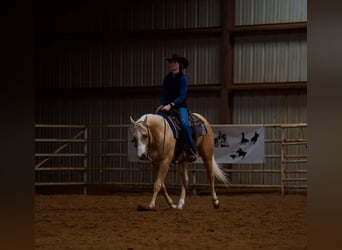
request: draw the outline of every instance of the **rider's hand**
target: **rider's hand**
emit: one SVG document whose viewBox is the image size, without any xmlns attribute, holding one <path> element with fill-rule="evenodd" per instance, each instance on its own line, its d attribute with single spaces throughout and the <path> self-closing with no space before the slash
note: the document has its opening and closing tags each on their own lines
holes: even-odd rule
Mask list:
<svg viewBox="0 0 342 250">
<path fill-rule="evenodd" d="M 164 106 L 163 105 L 162 110 L 168 111 L 172 108 L 171 104 L 169 104 Z"/>
<path fill-rule="evenodd" d="M 163 105 L 161 105 L 156 109 L 156 113 L 163 108 Z"/>
</svg>

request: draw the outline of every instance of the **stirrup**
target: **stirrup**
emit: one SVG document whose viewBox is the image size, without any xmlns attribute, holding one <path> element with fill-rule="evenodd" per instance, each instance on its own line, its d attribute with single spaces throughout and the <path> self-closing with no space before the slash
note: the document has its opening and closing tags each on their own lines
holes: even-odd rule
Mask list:
<svg viewBox="0 0 342 250">
<path fill-rule="evenodd" d="M 185 149 L 187 150 L 183 150 L 178 157 L 176 162 L 179 163 L 181 163 L 185 161 L 192 162 L 196 161 L 197 159 L 197 154 L 190 149 Z"/>
<path fill-rule="evenodd" d="M 197 160 L 197 153 L 195 153 L 191 148 L 187 150 L 187 154 L 186 159 L 187 160 L 190 162 L 193 162 Z"/>
<path fill-rule="evenodd" d="M 185 161 L 187 157 L 187 156 L 184 150 L 179 154 L 179 155 L 176 161 L 176 163 L 181 163 Z"/>
<path fill-rule="evenodd" d="M 193 162 L 197 160 L 197 157 L 194 155 L 193 154 L 189 154 L 188 156 L 187 154 L 186 160 L 190 162 Z"/>
</svg>

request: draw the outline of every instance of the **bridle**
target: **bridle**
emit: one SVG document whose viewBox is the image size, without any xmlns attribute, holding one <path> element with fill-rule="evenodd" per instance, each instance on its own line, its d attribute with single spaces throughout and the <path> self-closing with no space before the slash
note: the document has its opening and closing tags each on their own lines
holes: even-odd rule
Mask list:
<svg viewBox="0 0 342 250">
<path fill-rule="evenodd" d="M 162 155 L 160 160 L 158 161 L 153 160 L 150 156 L 149 149 L 149 147 L 151 143 L 151 139 L 150 130 L 147 124 L 147 121 L 148 115 L 146 115 L 146 126 L 145 126 L 147 130 L 148 144 L 147 142 L 146 156 L 149 161 L 154 164 L 159 164 L 164 158 L 165 150 L 166 132 L 166 122 L 164 118 L 163 117 L 164 127 L 163 144 L 162 151 Z M 143 126 L 142 123 L 141 125 Z"/>
</svg>

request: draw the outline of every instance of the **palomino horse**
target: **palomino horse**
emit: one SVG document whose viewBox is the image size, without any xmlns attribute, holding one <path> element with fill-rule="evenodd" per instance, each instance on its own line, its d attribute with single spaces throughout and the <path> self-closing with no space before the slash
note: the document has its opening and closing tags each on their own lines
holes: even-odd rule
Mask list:
<svg viewBox="0 0 342 250">
<path fill-rule="evenodd" d="M 133 141 L 135 144 L 137 151 L 137 156 L 142 160 L 149 160 L 151 164 L 152 170 L 155 173 L 156 177 L 152 199 L 147 209 L 154 209 L 157 196 L 162 188 L 165 199 L 171 208 L 175 208 L 182 209 L 185 203 L 185 199 L 188 182 L 188 162 L 186 161 L 178 164 L 178 170 L 183 181 L 180 198 L 177 206 L 173 202 L 167 191 L 164 181 L 174 157 L 175 148 L 176 144 L 176 140 L 173 135 L 172 129 L 162 116 L 154 114 L 145 114 L 136 121 L 135 122 L 131 116 L 130 119 L 133 126 Z M 214 208 L 219 208 L 219 202 L 215 189 L 215 177 L 228 186 L 228 181 L 224 172 L 217 164 L 214 158 L 214 134 L 207 120 L 202 116 L 195 113 L 196 116 L 203 121 L 207 129 L 207 133 L 197 138 L 196 144 L 197 144 L 200 155 L 206 168 L 206 173 L 209 180 L 213 204 Z"/>
</svg>

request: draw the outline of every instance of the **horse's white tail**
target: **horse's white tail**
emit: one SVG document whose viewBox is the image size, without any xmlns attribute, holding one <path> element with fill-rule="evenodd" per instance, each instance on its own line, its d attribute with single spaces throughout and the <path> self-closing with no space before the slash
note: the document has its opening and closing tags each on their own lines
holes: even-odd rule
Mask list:
<svg viewBox="0 0 342 250">
<path fill-rule="evenodd" d="M 227 176 L 223 170 L 216 162 L 214 158 L 214 155 L 212 158 L 212 163 L 213 169 L 215 176 L 217 179 L 228 187 L 230 184 L 230 183 Z"/>
</svg>

